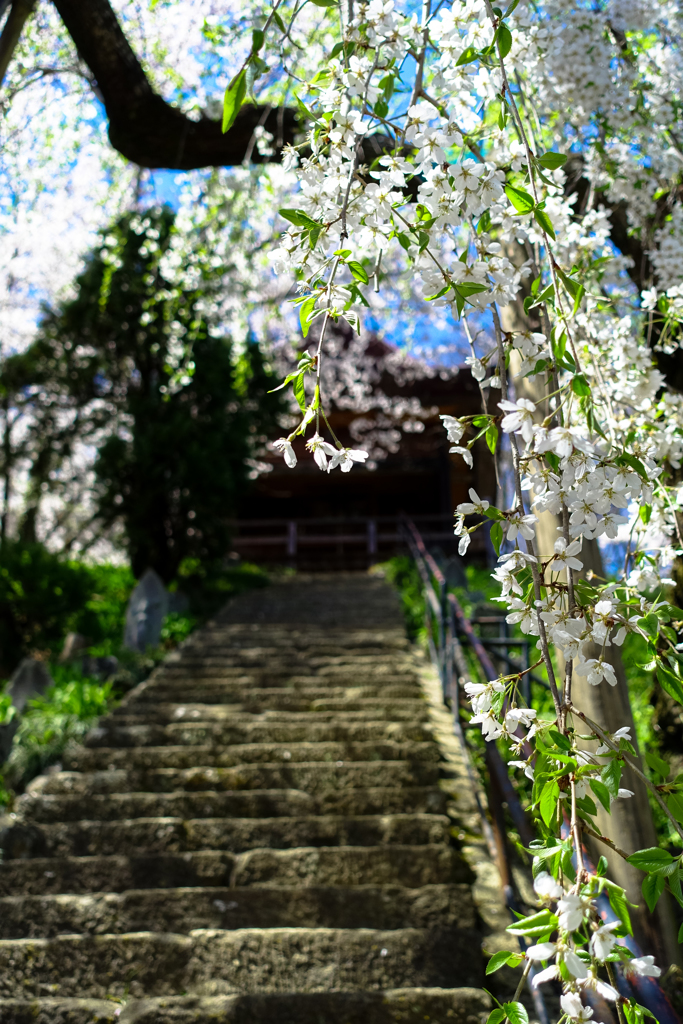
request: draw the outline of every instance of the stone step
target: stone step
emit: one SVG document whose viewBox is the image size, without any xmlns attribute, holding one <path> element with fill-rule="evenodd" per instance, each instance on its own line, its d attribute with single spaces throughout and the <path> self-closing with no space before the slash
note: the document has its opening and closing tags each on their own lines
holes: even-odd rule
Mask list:
<svg viewBox="0 0 683 1024">
<path fill-rule="evenodd" d="M 332 790 L 314 796 L 297 789 L 251 790 L 239 792 L 216 792 L 208 790 L 199 792 L 149 793 L 145 792 L 98 794 L 89 792 L 78 795 L 25 795 L 18 800 L 18 808 L 23 818 L 38 823 L 76 822 L 84 818 L 99 821 L 110 821 L 134 818 L 164 817 L 201 818 L 245 818 L 286 817 L 294 815 L 369 815 L 413 812 L 420 813 L 443 814 L 446 807 L 446 794 L 437 788 L 416 786 L 400 789 L 390 786 Z"/>
<path fill-rule="evenodd" d="M 363 886 L 316 886 L 194 887 L 128 890 L 123 893 L 95 892 L 87 895 L 11 896 L 0 898 L 0 939 L 49 938 L 67 934 L 98 935 L 148 931 L 187 934 L 198 929 L 233 930 L 251 928 L 330 928 L 345 929 L 370 928 L 382 930 L 448 928 L 475 929 L 476 915 L 469 885 L 459 884 L 425 885 L 413 890 L 402 885 Z"/>
<path fill-rule="evenodd" d="M 416 686 L 421 678 L 413 665 L 313 665 L 285 658 L 279 665 L 271 662 L 256 666 L 252 665 L 226 666 L 223 658 L 217 658 L 215 665 L 181 664 L 166 666 L 148 681 L 151 686 L 160 683 L 181 686 L 185 681 L 202 682 L 208 685 L 224 685 L 285 686 L 360 686 Z"/>
<path fill-rule="evenodd" d="M 228 931 L 196 930 L 188 936 L 142 932 L 117 935 L 85 936 L 67 935 L 52 939 L 0 940 L 0 998 L 24 998 L 50 994 L 61 997 L 133 997 L 189 994 L 204 995 L 303 991 L 308 992 L 375 990 L 406 985 L 418 987 L 476 985 L 482 980 L 480 959 L 471 955 L 479 935 L 466 929 L 425 930 L 410 928 L 386 931 L 373 929 L 275 928 Z"/>
<path fill-rule="evenodd" d="M 202 723 L 182 720 L 167 724 L 123 724 L 117 719 L 102 721 L 86 735 L 85 744 L 89 747 L 114 747 L 211 744 L 224 746 L 259 743 L 352 743 L 361 742 L 371 744 L 385 741 L 404 742 L 433 742 L 431 727 L 426 723 L 372 721 L 356 722 L 320 721 L 317 715 L 311 722 L 309 715 L 307 722 L 267 720 L 258 721 L 248 720 L 237 723 L 229 719 L 221 722 Z"/>
<path fill-rule="evenodd" d="M 26 788 L 31 795 L 94 795 L 110 793 L 167 793 L 188 792 L 292 789 L 315 795 L 338 789 L 363 788 L 364 783 L 372 780 L 373 788 L 397 786 L 438 786 L 440 770 L 438 764 L 428 762 L 388 761 L 337 763 L 315 762 L 311 763 L 281 762 L 277 764 L 244 764 L 229 768 L 205 766 L 196 758 L 194 767 L 186 769 L 160 768 L 145 770 L 119 769 L 90 772 L 60 771 L 39 777 Z"/>
<path fill-rule="evenodd" d="M 405 761 L 414 764 L 438 764 L 440 757 L 438 747 L 433 743 L 366 742 L 352 743 L 331 743 L 247 744 L 229 747 L 200 745 L 123 747 L 119 748 L 94 748 L 72 747 L 63 754 L 62 763 L 65 770 L 86 772 L 125 768 L 191 768 L 197 765 L 228 768 L 246 764 L 253 765 L 265 763 L 272 765 L 311 763 L 326 764 L 367 762 L 374 769 L 383 762 Z"/>
<path fill-rule="evenodd" d="M 401 884 L 411 888 L 427 885 L 471 882 L 474 875 L 462 855 L 451 846 L 432 844 L 424 846 L 389 845 L 373 847 L 301 847 L 290 849 L 255 849 L 239 854 L 205 850 L 180 854 L 151 854 L 40 858 L 7 860 L 0 864 L 0 896 L 12 896 L 19 892 L 35 896 L 68 893 L 84 894 L 98 891 L 105 883 L 107 892 L 122 892 L 129 889 L 163 889 L 192 886 L 230 886 L 270 885 L 301 886 L 324 885 Z"/>
<path fill-rule="evenodd" d="M 288 707 L 265 707 L 256 702 L 251 706 L 244 702 L 240 704 L 194 704 L 190 702 L 179 704 L 170 703 L 161 705 L 147 704 L 132 704 L 122 705 L 102 720 L 103 724 L 133 725 L 154 722 L 166 723 L 182 719 L 202 721 L 229 721 L 236 724 L 253 721 L 277 717 L 279 721 L 293 723 L 308 722 L 313 715 L 323 721 L 340 721 L 344 724 L 357 722 L 394 721 L 425 722 L 429 717 L 428 708 L 421 699 L 393 701 L 389 704 L 380 699 L 359 700 L 312 700 L 305 708 L 295 709 Z"/>
<path fill-rule="evenodd" d="M 178 704 L 187 700 L 194 705 L 238 705 L 247 711 L 251 708 L 304 711 L 319 701 L 343 700 L 351 702 L 373 700 L 388 702 L 421 699 L 418 685 L 403 685 L 387 684 L 385 688 L 373 685 L 324 686 L 298 686 L 289 682 L 280 687 L 254 685 L 247 680 L 243 683 L 219 683 L 209 686 L 204 681 L 184 680 L 176 686 L 160 681 L 122 706 L 136 713 L 150 705 Z"/>
<path fill-rule="evenodd" d="M 38 998 L 34 1000 L 0 1000 L 0 1018 L 4 1024 L 219 1024 L 310 1024 L 425 1024 L 475 1024 L 484 1019 L 490 1007 L 490 1000 L 482 990 L 466 987 L 453 989 L 422 988 L 367 991 L 272 994 L 268 995 L 182 996 L 127 1000 L 125 1005 L 108 1000 Z"/>
<path fill-rule="evenodd" d="M 316 847 L 443 844 L 449 842 L 451 823 L 447 816 L 435 814 L 386 814 L 360 816 L 332 815 L 283 817 L 279 818 L 188 819 L 168 817 L 139 818 L 130 820 L 104 821 L 81 820 L 38 825 L 27 823 L 18 824 L 5 835 L 3 844 L 10 858 L 33 856 L 88 856 L 108 854 L 113 850 L 122 855 L 137 853 L 179 853 L 203 850 L 217 850 L 237 853 L 256 848 L 286 849 L 309 846 Z"/>
</svg>

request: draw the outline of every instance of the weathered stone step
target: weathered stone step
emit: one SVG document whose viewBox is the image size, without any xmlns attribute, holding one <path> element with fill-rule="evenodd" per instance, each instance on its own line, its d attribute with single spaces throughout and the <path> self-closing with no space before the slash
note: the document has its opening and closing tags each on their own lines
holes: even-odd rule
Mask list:
<svg viewBox="0 0 683 1024">
<path fill-rule="evenodd" d="M 67 771 L 93 771 L 124 768 L 191 768 L 197 765 L 228 768 L 246 764 L 289 764 L 312 763 L 325 764 L 369 762 L 373 768 L 384 761 L 406 761 L 412 763 L 438 763 L 441 756 L 435 743 L 362 742 L 357 743 L 341 743 L 247 744 L 230 747 L 197 745 L 128 747 L 114 748 L 105 747 L 97 748 L 72 747 L 63 755 L 62 764 Z"/>
<path fill-rule="evenodd" d="M 195 758 L 196 766 L 188 769 L 162 768 L 143 770 L 125 769 L 84 772 L 62 771 L 39 777 L 26 790 L 32 795 L 93 795 L 109 793 L 170 793 L 183 792 L 292 789 L 315 795 L 334 789 L 362 788 L 370 780 L 374 788 L 397 786 L 437 786 L 439 779 L 439 764 L 426 762 L 388 761 L 337 763 L 316 762 L 310 763 L 249 764 L 245 763 L 229 768 L 205 766 Z"/>
<path fill-rule="evenodd" d="M 206 850 L 181 854 L 141 854 L 126 856 L 59 857 L 7 860 L 0 864 L 0 896 L 11 896 L 19 892 L 35 896 L 68 893 L 84 894 L 98 891 L 105 881 L 108 892 L 122 892 L 129 889 L 164 889 L 191 886 L 230 886 L 271 885 L 301 886 L 324 885 L 401 884 L 411 888 L 427 885 L 470 882 L 473 877 L 467 862 L 454 847 L 432 844 L 424 846 L 389 845 L 373 847 L 300 847 L 292 849 L 255 849 L 239 854 Z"/>
<path fill-rule="evenodd" d="M 252 993 L 383 989 L 407 984 L 422 987 L 478 984 L 482 978 L 479 960 L 471 955 L 479 936 L 465 929 L 422 930 L 411 928 L 387 931 L 371 929 L 283 928 L 228 931 L 200 930 L 184 936 L 144 932 L 101 936 L 64 936 L 53 939 L 0 940 L 0 998 L 44 996 L 46 990 L 61 997 L 156 996 L 179 994 L 215 995 L 236 992 Z"/>
<path fill-rule="evenodd" d="M 413 666 L 404 664 L 387 665 L 379 662 L 375 665 L 313 665 L 285 658 L 282 663 L 266 663 L 262 665 L 225 666 L 222 658 L 218 658 L 215 665 L 207 664 L 180 663 L 165 667 L 148 681 L 148 686 L 163 682 L 172 685 L 181 685 L 185 682 L 202 683 L 206 685 L 215 685 L 294 686 L 321 686 L 326 683 L 331 686 L 389 686 L 393 685 L 414 686 L 419 682 L 419 674 Z"/>
<path fill-rule="evenodd" d="M 310 1024 L 425 1024 L 479 1024 L 490 1008 L 490 1001 L 483 991 L 462 986 L 456 989 L 420 988 L 365 992 L 288 993 L 265 995 L 234 995 L 207 997 L 185 996 L 127 1000 L 124 1006 L 110 1000 L 64 999 L 8 1000 L 0 1001 L 0 1013 L 3 1024 L 219 1024 Z"/>
<path fill-rule="evenodd" d="M 425 1019 L 434 1024 L 474 1024 L 484 1018 L 490 1006 L 485 993 L 473 988 L 437 989 L 414 988 L 375 992 L 298 993 L 207 997 L 183 996 L 127 1001 L 122 1011 L 121 1004 L 108 1000 L 67 999 L 5 1000 L 0 1002 L 3 1024 L 217 1024 L 263 1024 L 277 1020 L 279 1024 L 399 1024 L 424 1024 Z"/>
<path fill-rule="evenodd" d="M 49 938 L 67 934 L 98 935 L 148 931 L 187 934 L 198 929 L 232 930 L 250 928 L 372 928 L 381 930 L 447 928 L 475 929 L 476 913 L 469 886 L 460 884 L 427 885 L 414 889 L 399 885 L 363 886 L 287 886 L 239 888 L 194 887 L 130 890 L 123 893 L 97 892 L 88 895 L 10 896 L 0 899 L 0 939 Z"/>
<path fill-rule="evenodd" d="M 276 717 L 284 722 L 307 722 L 312 715 L 320 716 L 322 721 L 338 721 L 350 723 L 368 721 L 405 721 L 416 722 L 427 721 L 429 716 L 425 702 L 419 699 L 393 701 L 388 704 L 381 699 L 349 700 L 338 699 L 310 701 L 304 710 L 285 707 L 264 706 L 261 702 L 234 704 L 196 704 L 189 702 L 182 704 L 132 704 L 122 705 L 102 720 L 105 725 L 112 723 L 131 725 L 152 722 L 169 722 L 181 719 L 203 721 L 216 721 L 229 720 L 237 724 L 263 716 Z"/>
<path fill-rule="evenodd" d="M 86 856 L 110 854 L 113 849 L 122 855 L 137 853 L 177 853 L 204 850 L 239 852 L 257 848 L 285 849 L 308 846 L 375 846 L 387 844 L 418 845 L 448 843 L 451 824 L 447 816 L 435 814 L 388 814 L 355 816 L 302 816 L 275 818 L 191 819 L 158 817 L 111 821 L 84 820 L 37 825 L 23 824 L 14 827 L 4 842 L 11 856 Z"/>
<path fill-rule="evenodd" d="M 314 796 L 297 789 L 254 790 L 225 792 L 204 791 L 198 792 L 149 793 L 145 792 L 101 794 L 87 792 L 80 795 L 26 795 L 20 798 L 18 805 L 24 818 L 37 823 L 75 822 L 84 819 L 107 821 L 135 818 L 163 817 L 202 818 L 256 818 L 298 815 L 367 815 L 399 813 L 443 813 L 446 806 L 446 794 L 437 788 L 413 786 L 400 789 L 390 786 L 332 790 Z"/>
<path fill-rule="evenodd" d="M 426 723 L 372 721 L 341 723 L 335 720 L 322 722 L 317 715 L 312 720 L 310 715 L 306 722 L 268 720 L 235 722 L 229 719 L 219 722 L 206 723 L 181 720 L 167 724 L 123 724 L 117 719 L 102 722 L 88 733 L 84 743 L 89 747 L 149 746 L 197 744 L 231 745 L 273 743 L 277 744 L 334 742 L 338 743 L 357 742 L 371 743 L 391 740 L 395 742 L 433 742 L 431 727 Z"/>
<path fill-rule="evenodd" d="M 403 649 L 381 648 L 347 648 L 336 646 L 302 648 L 281 642 L 268 646 L 225 646 L 215 643 L 208 648 L 192 648 L 186 646 L 166 659 L 163 666 L 164 670 L 180 665 L 200 666 L 204 665 L 224 667 L 230 670 L 244 666 L 269 666 L 301 663 L 317 667 L 340 667 L 353 665 L 385 668 L 408 666 L 414 667 L 415 659 L 411 652 Z"/>
<path fill-rule="evenodd" d="M 154 686 L 138 694 L 124 706 L 135 713 L 149 705 L 177 704 L 183 701 L 190 701 L 194 704 L 239 705 L 246 710 L 253 708 L 261 709 L 308 710 L 315 702 L 335 700 L 352 701 L 382 700 L 387 702 L 397 700 L 420 700 L 420 686 L 387 684 L 385 688 L 375 685 L 358 685 L 358 679 L 346 686 L 297 686 L 289 681 L 281 687 L 259 686 L 250 682 L 207 685 L 204 681 L 186 680 L 176 686 L 160 681 Z"/>
</svg>

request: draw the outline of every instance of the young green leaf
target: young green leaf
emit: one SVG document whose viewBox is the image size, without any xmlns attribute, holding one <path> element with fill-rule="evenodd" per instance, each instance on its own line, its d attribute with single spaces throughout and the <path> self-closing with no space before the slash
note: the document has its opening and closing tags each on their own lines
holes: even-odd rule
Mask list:
<svg viewBox="0 0 683 1024">
<path fill-rule="evenodd" d="M 226 133 L 233 124 L 241 107 L 246 95 L 247 82 L 246 77 L 246 66 L 232 79 L 227 88 L 224 97 L 222 128 L 222 132 Z"/>
<path fill-rule="evenodd" d="M 530 213 L 534 209 L 535 203 L 533 198 L 530 194 L 523 190 L 510 185 L 505 185 L 505 192 L 508 198 L 516 210 L 518 214 L 522 215 Z"/>
<path fill-rule="evenodd" d="M 306 410 L 304 375 L 302 371 L 295 379 L 293 387 L 294 394 L 302 412 Z"/>
<path fill-rule="evenodd" d="M 617 799 L 619 787 L 622 771 L 622 764 L 620 760 L 616 759 L 612 759 L 601 771 L 601 780 L 606 787 L 611 797 Z"/>
<path fill-rule="evenodd" d="M 649 874 L 643 879 L 642 886 L 642 893 L 650 911 L 652 913 L 666 885 L 666 880 L 663 875 Z"/>
<path fill-rule="evenodd" d="M 645 759 L 649 767 L 659 774 L 663 779 L 667 778 L 670 772 L 669 765 L 664 760 L 653 753 L 647 752 L 645 754 Z"/>
<path fill-rule="evenodd" d="M 322 226 L 320 222 L 316 221 L 302 211 L 289 208 L 281 208 L 278 212 L 284 219 L 288 220 L 296 226 L 302 227 L 309 230 L 318 229 Z"/>
<path fill-rule="evenodd" d="M 584 397 L 590 395 L 591 391 L 590 385 L 583 374 L 578 374 L 573 377 L 571 383 L 572 390 L 577 396 Z"/>
<path fill-rule="evenodd" d="M 598 780 L 591 779 L 589 784 L 591 789 L 600 802 L 608 813 L 610 812 L 611 803 L 609 790 L 606 785 Z"/>
<path fill-rule="evenodd" d="M 472 62 L 478 58 L 479 54 L 475 47 L 470 46 L 463 52 L 456 63 L 456 66 L 462 66 Z"/>
<path fill-rule="evenodd" d="M 323 8 L 329 8 L 337 5 L 338 0 L 310 0 L 315 6 Z"/>
<path fill-rule="evenodd" d="M 499 521 L 491 524 L 490 535 L 491 542 L 498 557 L 500 554 L 500 550 L 503 538 L 503 529 Z"/>
<path fill-rule="evenodd" d="M 544 232 L 555 241 L 556 237 L 552 223 L 547 213 L 543 210 L 537 207 L 534 211 L 534 218 Z"/>
<path fill-rule="evenodd" d="M 364 284 L 369 284 L 369 277 L 364 267 L 357 261 L 349 261 L 347 265 L 354 278 Z"/>
<path fill-rule="evenodd" d="M 492 955 L 492 956 L 487 965 L 486 970 L 487 975 L 492 974 L 508 964 L 511 960 L 517 956 L 513 951 L 503 950 Z"/>
<path fill-rule="evenodd" d="M 252 32 L 252 50 L 254 53 L 258 53 L 264 45 L 265 38 L 263 30 L 259 29 L 254 29 Z"/>
<path fill-rule="evenodd" d="M 557 927 L 558 917 L 547 908 L 539 912 L 526 918 L 521 919 L 508 926 L 506 930 L 512 934 L 521 935 L 537 936 L 552 931 Z"/>
<path fill-rule="evenodd" d="M 510 1024 L 529 1024 L 528 1014 L 523 1004 L 519 1002 L 508 1002 L 503 1004 Z"/>
<path fill-rule="evenodd" d="M 503 60 L 509 53 L 512 45 L 512 36 L 509 28 L 503 23 L 501 23 L 498 28 L 496 35 L 496 39 L 500 56 Z"/>
<path fill-rule="evenodd" d="M 496 449 L 498 438 L 498 428 L 492 423 L 487 427 L 485 436 L 487 445 L 491 453 L 494 454 Z"/>
<path fill-rule="evenodd" d="M 315 307 L 316 301 L 316 296 L 312 295 L 303 302 L 299 308 L 299 312 L 300 324 L 302 329 L 303 337 L 307 337 L 310 327 L 309 317 Z"/>
<path fill-rule="evenodd" d="M 555 818 L 559 796 L 559 785 L 554 779 L 545 784 L 541 796 L 539 804 L 539 808 L 541 816 L 546 825 L 550 827 Z"/>
<path fill-rule="evenodd" d="M 563 166 L 567 160 L 567 155 L 548 151 L 537 158 L 538 163 L 545 168 L 550 170 L 554 170 Z"/>
<path fill-rule="evenodd" d="M 638 851 L 627 858 L 628 862 L 638 869 L 655 874 L 673 863 L 674 859 L 668 851 L 659 847 L 653 847 Z"/>
</svg>

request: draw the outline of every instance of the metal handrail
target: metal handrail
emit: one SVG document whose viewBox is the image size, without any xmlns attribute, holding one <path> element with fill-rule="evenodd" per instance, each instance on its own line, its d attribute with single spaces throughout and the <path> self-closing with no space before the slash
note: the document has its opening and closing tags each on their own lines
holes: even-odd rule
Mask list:
<svg viewBox="0 0 683 1024">
<path fill-rule="evenodd" d="M 493 784 L 489 798 L 489 809 L 494 823 L 500 823 L 495 832 L 486 815 L 460 716 L 460 680 L 471 673 L 458 636 L 463 638 L 471 648 L 484 678 L 495 679 L 498 674 L 481 638 L 476 634 L 455 595 L 447 590 L 445 577 L 429 552 L 415 524 L 406 519 L 404 524 L 407 542 L 424 586 L 425 604 L 438 624 L 439 647 L 435 645 L 430 612 L 426 611 L 426 623 L 433 663 L 440 673 L 444 703 L 451 701 L 454 733 L 460 744 L 470 778 L 473 782 L 484 837 L 492 857 L 498 865 L 507 906 L 513 916 L 517 908 L 512 883 L 512 868 L 501 832 L 501 823 L 504 836 L 504 802 L 524 844 L 528 846 L 534 834 L 508 773 L 507 767 L 494 741 L 484 743 L 487 772 Z M 681 1024 L 681 1020 L 657 979 L 636 977 L 627 980 L 623 974 L 619 976 L 620 986 L 626 994 L 654 1013 L 660 1024 Z M 532 987 L 531 980 L 535 972 L 532 967 L 529 977 L 529 987 L 540 1023 L 547 1024 L 548 1019 L 541 993 Z M 604 921 L 611 921 L 617 918 L 605 894 L 599 900 L 599 912 Z M 633 937 L 628 937 L 627 946 L 637 957 L 643 954 Z M 584 848 L 583 854 L 586 865 L 590 865 L 590 859 Z M 547 687 L 544 680 L 536 676 L 534 681 Z M 434 577 L 438 587 L 438 596 L 430 577 Z M 520 935 L 520 945 L 523 951 L 526 945 Z"/>
</svg>

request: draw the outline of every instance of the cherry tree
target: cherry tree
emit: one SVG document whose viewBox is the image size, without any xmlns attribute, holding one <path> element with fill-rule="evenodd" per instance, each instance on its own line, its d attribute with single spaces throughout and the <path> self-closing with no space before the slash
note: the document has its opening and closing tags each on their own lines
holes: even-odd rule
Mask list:
<svg viewBox="0 0 683 1024">
<path fill-rule="evenodd" d="M 484 0 L 422 5 L 420 15 L 389 0 L 372 0 L 335 9 L 337 32 L 314 77 L 296 93 L 309 121 L 306 139 L 296 147 L 300 189 L 292 206 L 279 211 L 290 224 L 271 257 L 278 272 L 297 273 L 302 333 L 318 324 L 315 348 L 305 350 L 296 372 L 288 375 L 303 412 L 291 432 L 274 443 L 291 466 L 293 439 L 304 434 L 321 470 L 348 469 L 366 453 L 342 447 L 327 422 L 324 371 L 330 325 L 343 320 L 356 328 L 370 292 L 401 276 L 431 309 L 447 307 L 472 338 L 472 370 L 487 388 L 481 416 L 444 418 L 452 451 L 471 463 L 473 441 L 484 433 L 497 454 L 505 437 L 512 456 L 514 488 L 500 508 L 475 494 L 455 511 L 462 555 L 473 531 L 489 525 L 499 560 L 495 573 L 510 622 L 535 637 L 554 703 L 551 721 L 523 703 L 520 673 L 465 686 L 486 739 L 509 743 L 515 765 L 533 780 L 532 805 L 540 833 L 533 849 L 539 911 L 510 930 L 537 940 L 523 957 L 497 955 L 495 964 L 524 963 L 520 988 L 536 963 L 546 964 L 533 983 L 560 979 L 564 1017 L 586 1020 L 580 996 L 586 988 L 616 1002 L 620 1019 L 639 1020 L 643 1009 L 619 996 L 613 965 L 619 961 L 627 974 L 660 975 L 650 956 L 635 958 L 617 938 L 631 931 L 627 900 L 639 896 L 584 860 L 584 838 L 590 836 L 643 873 L 642 898 L 653 910 L 666 888 L 681 905 L 680 855 L 659 847 L 625 851 L 597 825 L 598 811 L 634 797 L 621 778 L 647 789 L 668 821 L 673 848 L 683 846 L 682 786 L 662 759 L 649 757 L 651 776 L 643 771 L 628 721 L 616 728 L 592 717 L 585 689 L 622 687 L 613 658 L 629 632 L 643 637 L 660 686 L 683 703 L 679 631 L 683 613 L 667 599 L 667 568 L 681 547 L 677 472 L 681 461 L 680 324 L 682 288 L 680 177 L 681 151 L 679 15 L 675 5 L 614 2 L 604 8 L 512 2 L 503 9 Z M 274 8 L 225 94 L 224 127 L 230 128 L 246 92 L 247 75 L 267 49 L 266 32 L 292 37 L 297 10 L 285 22 Z M 591 543 L 627 529 L 624 570 L 611 582 L 586 568 Z M 617 920 L 603 924 L 595 900 L 607 890 Z M 473 328 L 485 315 L 491 327 L 475 349 Z M 496 1019 L 517 1019 L 514 1000 Z M 552 533 L 540 526 L 546 513 L 553 517 Z"/>
<path fill-rule="evenodd" d="M 495 573 L 510 620 L 536 639 L 554 700 L 552 720 L 525 706 L 518 673 L 468 686 L 474 716 L 488 738 L 510 745 L 518 770 L 533 778 L 532 807 L 540 835 L 533 849 L 538 911 L 514 928 L 536 940 L 523 959 L 512 954 L 493 965 L 519 961 L 523 984 L 537 964 L 547 964 L 534 980 L 557 978 L 563 984 L 562 1010 L 567 1020 L 586 1020 L 580 994 L 596 989 L 634 1024 L 644 1011 L 617 996 L 614 964 L 633 975 L 659 976 L 650 954 L 633 958 L 618 939 L 631 929 L 628 905 L 642 894 L 613 880 L 621 857 L 640 875 L 644 902 L 655 908 L 665 890 L 681 904 L 682 788 L 658 757 L 644 771 L 626 721 L 614 725 L 591 714 L 585 694 L 624 690 L 613 656 L 630 632 L 643 638 L 660 687 L 683 704 L 679 631 L 683 613 L 668 600 L 668 566 L 683 547 L 680 525 L 683 258 L 680 13 L 670 0 L 621 0 L 592 4 L 425 0 L 419 8 L 389 0 L 283 0 L 249 9 L 203 4 L 94 4 L 84 17 L 76 2 L 38 6 L 8 61 L 4 159 L 5 310 L 17 333 L 27 329 L 33 297 L 69 286 L 55 224 L 88 236 L 115 204 L 140 202 L 151 181 L 109 150 L 98 104 L 103 104 L 113 147 L 139 166 L 189 169 L 187 217 L 205 217 L 208 165 L 282 161 L 282 167 L 217 178 L 234 191 L 243 175 L 258 179 L 246 220 L 264 224 L 264 240 L 230 277 L 236 317 L 244 317 L 262 283 L 283 300 L 294 287 L 300 334 L 298 366 L 284 377 L 301 412 L 276 445 L 291 465 L 293 438 L 303 435 L 321 471 L 351 471 L 367 452 L 342 447 L 326 425 L 331 376 L 326 368 L 336 322 L 360 332 L 369 309 L 419 308 L 469 342 L 472 371 L 482 386 L 482 413 L 443 422 L 454 452 L 471 464 L 474 440 L 483 433 L 498 458 L 511 453 L 513 492 L 495 505 L 475 494 L 455 512 L 462 553 L 473 530 L 489 527 L 500 558 Z M 670 846 L 627 850 L 598 825 L 600 807 L 616 821 L 621 807 L 645 787 L 668 822 Z M 591 567 L 592 545 L 621 531 L 627 539 L 623 571 L 610 583 Z M 589 836 L 605 845 L 611 872 L 587 866 L 582 843 Z M 53 223 L 40 243 L 45 272 L 38 285 L 29 285 L 35 240 L 53 212 Z M 619 921 L 614 927 L 602 924 L 595 900 L 606 891 Z M 214 102 L 225 85 L 221 134 Z M 517 1020 L 514 999 L 495 1020 Z M 178 243 L 177 274 L 189 272 Z M 267 247 L 265 226 L 282 237 Z M 276 172 L 282 199 L 272 191 Z"/>
</svg>

